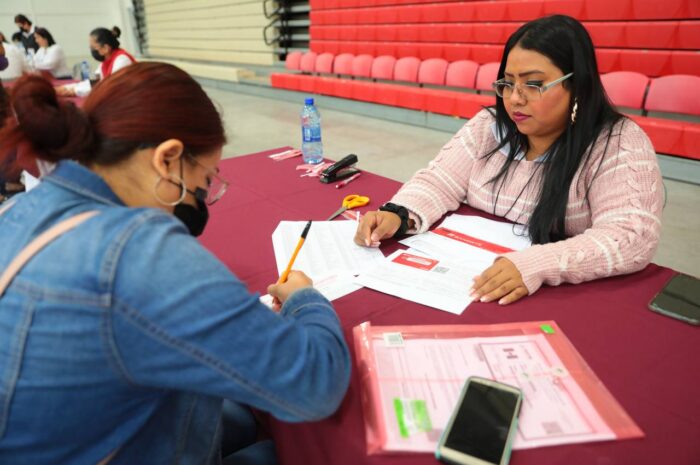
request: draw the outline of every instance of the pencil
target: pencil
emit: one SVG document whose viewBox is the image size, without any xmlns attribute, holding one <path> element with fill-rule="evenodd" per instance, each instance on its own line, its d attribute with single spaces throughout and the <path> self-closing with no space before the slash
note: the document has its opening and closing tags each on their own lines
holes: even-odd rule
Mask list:
<svg viewBox="0 0 700 465">
<path fill-rule="evenodd" d="M 286 268 L 278 280 L 277 284 L 280 284 L 286 282 L 293 265 L 300 250 L 304 243 L 311 226 L 312 221 L 308 221 L 302 233 L 295 249 Z"/>
</svg>

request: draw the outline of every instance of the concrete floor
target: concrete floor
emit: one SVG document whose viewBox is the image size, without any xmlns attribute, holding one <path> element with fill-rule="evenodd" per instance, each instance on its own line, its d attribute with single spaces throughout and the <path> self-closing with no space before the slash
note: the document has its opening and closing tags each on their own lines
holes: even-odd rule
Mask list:
<svg viewBox="0 0 700 465">
<path fill-rule="evenodd" d="M 451 134 L 445 132 L 319 108 L 322 114 L 324 153 L 329 158 L 338 160 L 349 153 L 356 153 L 360 160 L 358 167 L 399 181 L 407 181 L 416 170 L 426 165 L 450 138 Z M 298 104 L 208 88 L 207 93 L 221 106 L 229 138 L 229 144 L 224 150 L 225 157 L 233 157 L 281 146 L 300 146 L 299 114 L 303 102 Z M 667 201 L 664 210 L 661 242 L 653 262 L 696 276 L 700 276 L 700 186 L 666 179 Z"/>
</svg>

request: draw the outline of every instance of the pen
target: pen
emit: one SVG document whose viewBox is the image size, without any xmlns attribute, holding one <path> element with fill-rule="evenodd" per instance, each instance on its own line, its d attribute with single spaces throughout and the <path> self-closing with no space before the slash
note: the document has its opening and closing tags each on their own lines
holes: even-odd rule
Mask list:
<svg viewBox="0 0 700 465">
<path fill-rule="evenodd" d="M 312 221 L 308 221 L 301 235 L 298 243 L 288 264 L 286 268 L 278 280 L 277 284 L 283 283 L 287 281 L 288 277 L 296 258 L 301 248 L 304 243 L 311 226 Z"/>
<path fill-rule="evenodd" d="M 358 172 L 347 179 L 335 185 L 335 188 L 338 189 L 343 187 L 352 181 L 358 178 L 362 173 Z"/>
</svg>

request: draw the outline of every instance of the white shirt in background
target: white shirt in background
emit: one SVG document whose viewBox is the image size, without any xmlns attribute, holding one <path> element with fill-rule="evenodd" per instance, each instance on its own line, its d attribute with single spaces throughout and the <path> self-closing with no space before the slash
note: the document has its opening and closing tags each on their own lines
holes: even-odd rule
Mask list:
<svg viewBox="0 0 700 465">
<path fill-rule="evenodd" d="M 8 67 L 4 70 L 0 72 L 0 79 L 7 80 L 18 79 L 24 72 L 28 71 L 28 69 L 23 51 L 14 45 L 7 43 L 3 43 L 5 50 L 5 55 L 8 61 Z"/>
<path fill-rule="evenodd" d="M 60 45 L 55 44 L 46 48 L 40 47 L 33 57 L 35 70 L 42 70 L 51 72 L 54 77 L 59 78 L 71 76 L 71 72 L 66 63 L 65 55 Z"/>
<path fill-rule="evenodd" d="M 68 86 L 72 86 L 75 92 L 78 97 L 86 97 L 91 91 L 91 85 L 89 80 L 84 80 L 80 82 L 75 84 L 71 84 Z M 114 61 L 112 68 L 112 74 L 127 66 L 131 65 L 133 63 L 128 57 L 124 55 L 119 55 Z M 95 75 L 98 79 L 102 79 L 101 64 L 100 64 L 95 71 Z"/>
</svg>

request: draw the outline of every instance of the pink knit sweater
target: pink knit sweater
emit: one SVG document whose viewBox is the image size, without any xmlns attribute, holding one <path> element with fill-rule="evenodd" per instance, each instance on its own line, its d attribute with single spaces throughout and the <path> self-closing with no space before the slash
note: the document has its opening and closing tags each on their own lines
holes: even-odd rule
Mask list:
<svg viewBox="0 0 700 465">
<path fill-rule="evenodd" d="M 603 163 L 599 165 L 604 149 L 604 140 L 595 146 L 589 162 L 577 173 L 570 188 L 565 225 L 569 239 L 545 245 L 535 245 L 525 250 L 503 255 L 515 264 L 522 275 L 530 294 L 538 290 L 542 284 L 557 285 L 563 282 L 577 283 L 603 277 L 629 273 L 643 269 L 651 260 L 657 247 L 661 228 L 660 216 L 663 204 L 663 185 L 654 149 L 645 133 L 632 120 L 625 120 L 615 127 Z M 488 111 L 482 110 L 449 141 L 427 168 L 419 170 L 395 195 L 391 202 L 407 207 L 417 226 L 411 232 L 424 232 L 447 212 L 455 210 L 463 203 L 493 214 L 496 197 L 489 181 L 500 169 L 507 156 L 498 152 L 487 160 L 482 157 L 497 145 L 493 129 L 495 119 Z M 534 170 L 539 162 L 522 159 L 513 163 L 508 178 L 497 199 L 495 213 L 517 223 L 526 224 L 537 203 L 541 170 Z M 591 185 L 587 202 L 585 198 L 586 187 Z"/>
</svg>

